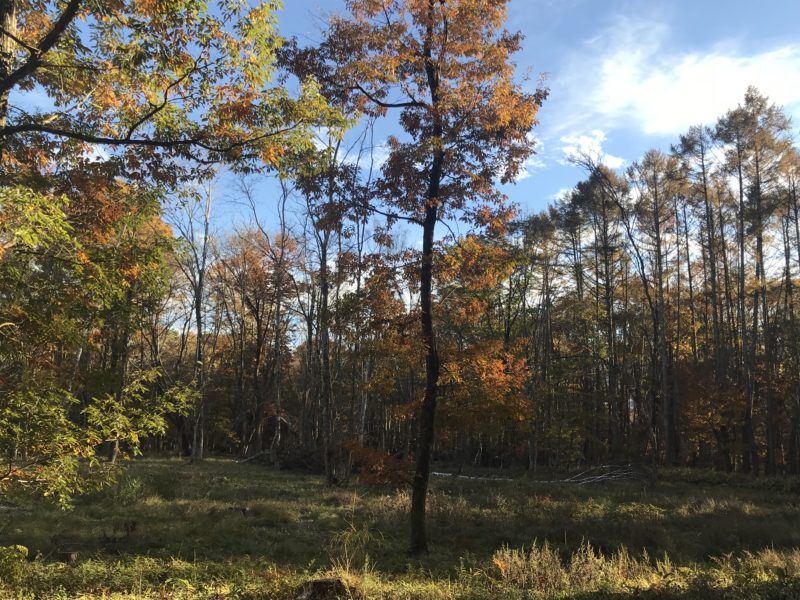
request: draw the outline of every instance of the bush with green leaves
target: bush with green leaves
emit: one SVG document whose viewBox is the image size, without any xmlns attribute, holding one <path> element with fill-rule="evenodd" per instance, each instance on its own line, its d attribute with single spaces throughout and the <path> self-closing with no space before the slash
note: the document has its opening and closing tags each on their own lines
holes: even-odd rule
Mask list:
<svg viewBox="0 0 800 600">
<path fill-rule="evenodd" d="M 0 580 L 7 585 L 12 586 L 18 585 L 24 577 L 26 561 L 28 557 L 28 550 L 25 546 L 15 545 L 13 546 L 0 547 Z"/>
</svg>

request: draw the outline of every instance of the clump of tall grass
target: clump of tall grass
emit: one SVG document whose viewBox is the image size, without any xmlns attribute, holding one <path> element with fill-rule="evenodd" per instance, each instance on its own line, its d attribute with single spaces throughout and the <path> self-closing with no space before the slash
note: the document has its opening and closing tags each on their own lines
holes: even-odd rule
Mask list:
<svg viewBox="0 0 800 600">
<path fill-rule="evenodd" d="M 565 560 L 546 542 L 542 544 L 534 542 L 529 549 L 502 548 L 494 553 L 492 561 L 496 579 L 509 590 L 528 592 L 536 597 L 560 597 L 567 594 L 581 594 L 598 592 L 625 593 L 652 590 L 752 590 L 757 585 L 796 581 L 800 576 L 800 550 L 781 551 L 769 549 L 754 553 L 746 552 L 739 556 L 729 555 L 714 559 L 712 566 L 693 565 L 677 567 L 666 557 L 654 561 L 645 551 L 640 557 L 633 556 L 623 548 L 609 555 L 603 554 L 585 542 Z"/>
<path fill-rule="evenodd" d="M 501 580 L 512 587 L 527 590 L 536 591 L 546 594 L 553 594 L 568 589 L 569 583 L 568 574 L 557 552 L 546 541 L 541 546 L 536 542 L 528 549 L 514 549 L 506 546 L 495 552 L 492 561 L 499 573 Z"/>
<path fill-rule="evenodd" d="M 581 593 L 603 591 L 617 593 L 645 589 L 666 584 L 682 587 L 688 582 L 675 571 L 668 559 L 652 562 L 646 552 L 639 558 L 633 556 L 623 548 L 609 555 L 603 554 L 585 542 L 566 560 L 562 560 L 560 554 L 546 542 L 542 544 L 535 542 L 527 549 L 500 548 L 492 558 L 501 582 L 510 588 L 527 591 L 546 597 L 570 593 Z"/>
<path fill-rule="evenodd" d="M 560 554 L 546 542 L 542 544 L 534 542 L 529 549 L 516 549 L 504 547 L 494 553 L 492 562 L 498 573 L 500 581 L 512 588 L 534 592 L 547 596 L 573 592 L 611 591 L 618 592 L 651 587 L 655 571 L 646 553 L 640 558 L 634 558 L 624 547 L 610 555 L 603 554 L 585 542 L 566 560 L 562 560 Z M 663 572 L 670 569 L 663 562 L 657 565 Z"/>
</svg>

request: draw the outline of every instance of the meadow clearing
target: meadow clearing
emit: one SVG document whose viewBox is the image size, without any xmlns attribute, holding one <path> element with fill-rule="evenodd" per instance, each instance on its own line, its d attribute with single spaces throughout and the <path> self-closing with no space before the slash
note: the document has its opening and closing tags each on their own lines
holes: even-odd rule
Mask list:
<svg viewBox="0 0 800 600">
<path fill-rule="evenodd" d="M 133 462 L 115 486 L 79 500 L 73 510 L 63 511 L 46 504 L 5 506 L 0 514 L 0 598 L 294 599 L 303 596 L 303 583 L 321 578 L 341 579 L 345 586 L 344 597 L 429 599 L 462 598 L 636 598 L 713 599 L 800 598 L 800 498 L 796 479 L 754 479 L 678 471 L 661 472 L 659 480 L 573 485 L 536 480 L 521 473 L 492 473 L 496 478 L 435 477 L 429 503 L 430 553 L 415 559 L 406 553 L 409 494 L 406 490 L 326 487 L 321 477 L 273 470 L 260 465 L 213 459 L 196 466 L 182 461 L 146 459 Z"/>
</svg>

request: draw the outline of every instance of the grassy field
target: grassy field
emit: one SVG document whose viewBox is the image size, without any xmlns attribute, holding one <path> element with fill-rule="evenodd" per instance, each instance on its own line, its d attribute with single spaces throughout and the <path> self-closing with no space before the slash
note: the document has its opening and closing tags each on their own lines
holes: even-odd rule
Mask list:
<svg viewBox="0 0 800 600">
<path fill-rule="evenodd" d="M 523 476 L 503 481 L 435 477 L 429 507 L 430 554 L 418 560 L 406 555 L 408 495 L 407 491 L 326 488 L 320 478 L 270 470 L 262 466 L 211 460 L 200 466 L 173 460 L 142 460 L 132 464 L 117 486 L 81 501 L 67 513 L 45 505 L 24 508 L 3 506 L 0 516 L 0 598 L 197 598 L 218 599 L 295 598 L 304 581 L 324 577 L 341 577 L 356 598 L 636 598 L 711 599 L 800 598 L 800 500 L 795 481 L 738 479 L 669 472 L 655 485 L 643 482 L 571 486 L 531 480 Z"/>
</svg>

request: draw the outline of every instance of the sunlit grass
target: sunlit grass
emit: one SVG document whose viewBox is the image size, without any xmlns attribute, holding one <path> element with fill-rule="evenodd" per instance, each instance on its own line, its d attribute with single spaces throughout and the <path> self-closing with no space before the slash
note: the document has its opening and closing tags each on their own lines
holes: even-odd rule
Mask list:
<svg viewBox="0 0 800 600">
<path fill-rule="evenodd" d="M 327 575 L 340 577 L 363 598 L 631 598 L 800 598 L 800 499 L 790 488 L 742 479 L 687 481 L 683 473 L 670 473 L 657 485 L 640 482 L 587 486 L 568 486 L 518 477 L 511 481 L 488 481 L 447 478 L 433 480 L 429 506 L 430 554 L 416 560 L 406 554 L 408 493 L 404 491 L 325 487 L 321 478 L 270 470 L 262 466 L 210 460 L 199 466 L 176 460 L 145 460 L 134 463 L 115 487 L 81 500 L 73 511 L 65 513 L 43 504 L 0 513 L 0 546 L 24 545 L 28 558 L 9 550 L 0 560 L 0 598 L 293 598 L 304 580 Z"/>
</svg>

